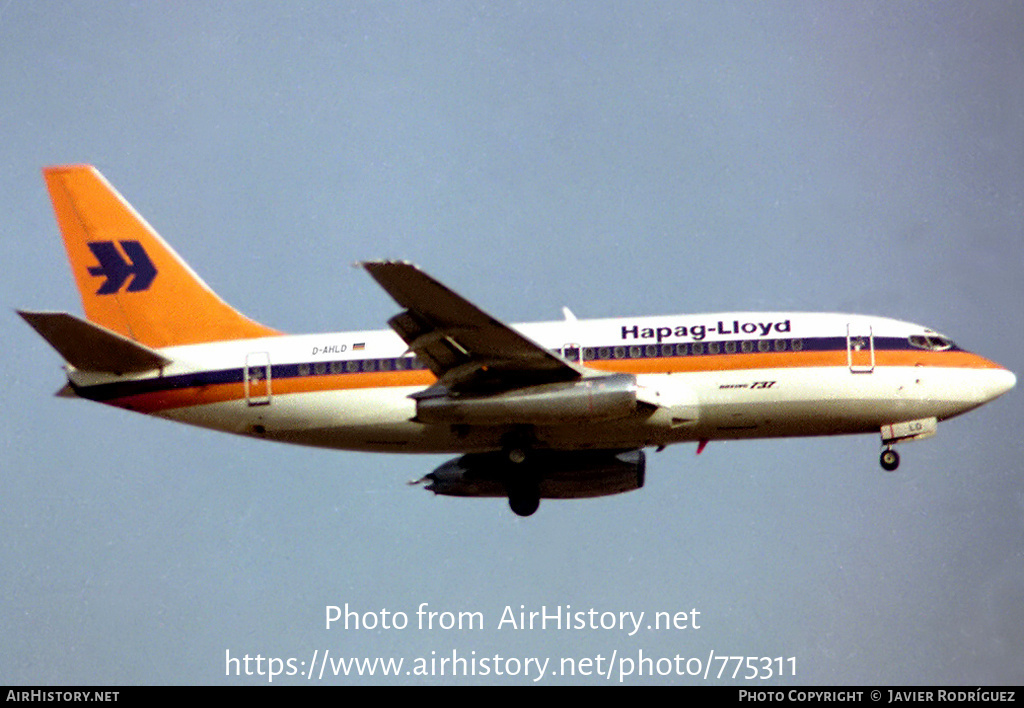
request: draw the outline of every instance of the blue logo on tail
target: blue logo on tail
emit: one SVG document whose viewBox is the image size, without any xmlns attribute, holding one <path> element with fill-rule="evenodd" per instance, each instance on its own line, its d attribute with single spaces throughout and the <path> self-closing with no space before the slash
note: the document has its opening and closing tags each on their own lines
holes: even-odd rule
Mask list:
<svg viewBox="0 0 1024 708">
<path fill-rule="evenodd" d="M 118 250 L 112 241 L 96 241 L 86 243 L 101 265 L 88 268 L 90 275 L 103 276 L 107 279 L 96 292 L 97 295 L 113 294 L 118 292 L 130 276 L 134 276 L 126 291 L 131 292 L 144 291 L 148 289 L 157 275 L 157 271 L 141 244 L 137 241 L 118 241 L 125 255 Z"/>
</svg>

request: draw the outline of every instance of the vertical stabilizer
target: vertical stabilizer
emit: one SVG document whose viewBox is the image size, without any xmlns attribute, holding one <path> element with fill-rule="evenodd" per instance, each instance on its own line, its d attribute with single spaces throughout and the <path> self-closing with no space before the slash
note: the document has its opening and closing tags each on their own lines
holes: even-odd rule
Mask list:
<svg viewBox="0 0 1024 708">
<path fill-rule="evenodd" d="M 279 333 L 247 318 L 221 300 L 107 181 L 94 167 L 83 165 L 46 167 L 43 172 L 87 318 L 93 323 L 153 348 L 213 341 L 271 336 Z"/>
</svg>

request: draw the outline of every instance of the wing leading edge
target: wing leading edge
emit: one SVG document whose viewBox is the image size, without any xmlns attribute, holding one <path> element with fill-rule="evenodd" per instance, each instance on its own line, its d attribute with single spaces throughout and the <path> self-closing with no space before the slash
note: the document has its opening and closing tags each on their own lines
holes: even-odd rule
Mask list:
<svg viewBox="0 0 1024 708">
<path fill-rule="evenodd" d="M 410 263 L 397 261 L 372 261 L 360 263 L 404 310 L 389 320 L 389 324 L 431 370 L 444 388 L 462 393 L 483 393 L 503 391 L 530 386 L 578 380 L 588 374 L 586 369 L 543 347 L 480 309 Z"/>
</svg>

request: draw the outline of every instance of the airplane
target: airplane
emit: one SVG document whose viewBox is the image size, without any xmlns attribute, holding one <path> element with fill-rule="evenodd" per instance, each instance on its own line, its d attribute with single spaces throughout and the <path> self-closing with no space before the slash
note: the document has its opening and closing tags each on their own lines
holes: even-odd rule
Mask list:
<svg viewBox="0 0 1024 708">
<path fill-rule="evenodd" d="M 1013 372 L 963 348 L 933 329 L 884 317 L 790 312 L 695 314 L 580 320 L 565 307 L 562 321 L 509 325 L 499 321 L 407 261 L 380 260 L 358 263 L 402 308 L 384 330 L 290 336 L 245 317 L 218 297 L 92 165 L 67 165 L 42 170 L 84 308 L 85 319 L 66 312 L 18 312 L 64 358 L 67 383 L 59 393 L 176 421 L 265 440 L 345 450 L 459 455 L 413 483 L 439 495 L 506 498 L 515 515 L 533 515 L 542 498 L 588 498 L 641 489 L 646 473 L 645 448 L 696 442 L 698 455 L 711 440 L 873 433 L 881 436 L 880 466 L 891 472 L 900 464 L 894 445 L 933 436 L 939 423 L 989 402 L 1016 386 Z"/>
</svg>

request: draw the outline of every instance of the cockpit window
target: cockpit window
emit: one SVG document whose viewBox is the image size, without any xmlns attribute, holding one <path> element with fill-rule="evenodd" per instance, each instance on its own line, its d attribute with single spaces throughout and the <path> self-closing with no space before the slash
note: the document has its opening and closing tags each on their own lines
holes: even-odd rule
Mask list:
<svg viewBox="0 0 1024 708">
<path fill-rule="evenodd" d="M 950 349 L 954 346 L 952 341 L 944 337 L 937 335 L 932 334 L 928 335 L 911 335 L 908 342 L 913 346 L 921 349 L 933 351 L 941 351 Z"/>
</svg>

